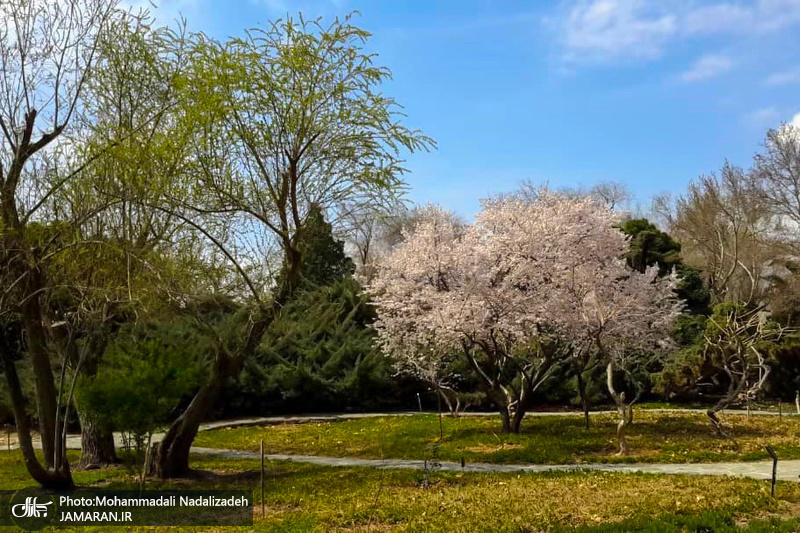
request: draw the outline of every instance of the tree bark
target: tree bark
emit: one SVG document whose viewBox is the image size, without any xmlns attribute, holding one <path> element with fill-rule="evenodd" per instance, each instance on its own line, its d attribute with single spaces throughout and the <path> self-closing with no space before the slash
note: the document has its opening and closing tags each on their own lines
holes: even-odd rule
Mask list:
<svg viewBox="0 0 800 533">
<path fill-rule="evenodd" d="M 85 468 L 93 466 L 113 464 L 118 462 L 115 450 L 115 444 L 113 433 L 105 430 L 96 424 L 92 417 L 86 413 L 78 410 L 78 414 L 81 426 L 81 454 L 79 466 Z"/>
<path fill-rule="evenodd" d="M 629 451 L 626 438 L 626 432 L 628 425 L 628 416 L 626 412 L 625 396 L 624 392 L 617 393 L 614 386 L 613 373 L 614 375 L 614 364 L 611 360 L 607 366 L 607 386 L 609 393 L 615 401 L 619 418 L 617 429 L 617 435 L 619 446 L 619 455 L 626 455 Z"/>
<path fill-rule="evenodd" d="M 81 455 L 79 466 L 85 468 L 92 466 L 114 464 L 118 462 L 116 454 L 113 433 L 98 425 L 91 414 L 84 411 L 75 399 L 73 400 L 81 427 Z M 100 351 L 104 350 L 105 343 L 95 344 L 93 347 L 94 353 L 87 357 L 80 369 L 81 373 L 86 377 L 93 378 L 97 376 L 99 357 Z"/>
<path fill-rule="evenodd" d="M 31 434 L 28 418 L 25 412 L 25 401 L 15 364 L 8 349 L 4 345 L 0 345 L 0 358 L 2 362 L 11 399 L 12 407 L 16 425 L 19 445 L 26 468 L 33 479 L 45 489 L 66 490 L 74 488 L 69 464 L 65 458 L 57 468 L 47 468 L 40 463 L 37 457 L 32 443 Z"/>
<path fill-rule="evenodd" d="M 227 375 L 215 369 L 208 381 L 197 393 L 187 408 L 170 427 L 163 440 L 155 445 L 151 454 L 154 461 L 154 473 L 158 478 L 165 479 L 180 477 L 185 477 L 191 472 L 189 464 L 190 449 L 201 423 L 209 413 L 214 402 L 222 390 Z M 216 365 L 218 368 L 223 357 L 219 353 Z"/>
<path fill-rule="evenodd" d="M 590 420 L 589 405 L 587 395 L 587 385 L 583 378 L 583 374 L 581 370 L 577 370 L 577 382 L 580 399 L 584 415 L 585 427 L 586 430 L 590 429 Z"/>
<path fill-rule="evenodd" d="M 507 409 L 500 408 L 499 413 L 501 418 L 502 428 L 502 432 L 507 434 L 512 433 L 511 417 L 510 417 Z"/>
<path fill-rule="evenodd" d="M 270 307 L 265 309 L 261 305 L 249 331 L 246 340 L 236 354 L 231 354 L 222 345 L 218 351 L 208 381 L 200 388 L 184 412 L 172 423 L 163 440 L 152 447 L 151 461 L 148 467 L 148 473 L 156 475 L 160 480 L 188 476 L 191 472 L 189 461 L 191 446 L 199 430 L 199 426 L 209 414 L 214 403 L 222 391 L 228 378 L 238 375 L 244 360 L 256 350 L 269 326 L 293 293 L 299 277 L 301 256 L 296 250 L 286 250 L 289 265 L 284 282 L 274 298 Z"/>
<path fill-rule="evenodd" d="M 39 422 L 40 435 L 45 464 L 46 468 L 53 468 L 57 436 L 61 434 L 60 429 L 56 427 L 57 392 L 49 354 L 46 345 L 46 334 L 42 321 L 42 314 L 38 296 L 32 295 L 36 289 L 31 287 L 27 301 L 22 309 L 23 321 L 27 335 L 27 350 L 31 358 L 33 370 Z M 32 272 L 27 275 L 37 277 Z"/>
</svg>

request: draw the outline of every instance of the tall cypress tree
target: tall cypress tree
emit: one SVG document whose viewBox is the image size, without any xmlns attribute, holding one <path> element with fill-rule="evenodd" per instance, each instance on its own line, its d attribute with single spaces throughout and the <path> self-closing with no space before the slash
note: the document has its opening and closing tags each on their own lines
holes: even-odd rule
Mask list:
<svg viewBox="0 0 800 533">
<path fill-rule="evenodd" d="M 331 224 L 326 221 L 322 208 L 316 204 L 312 204 L 302 227 L 298 249 L 301 255 L 299 292 L 307 291 L 316 288 L 330 285 L 346 277 L 351 277 L 355 270 L 354 262 L 344 253 L 344 242 L 334 237 Z M 284 276 L 285 266 L 281 271 L 278 281 L 279 285 Z"/>
</svg>

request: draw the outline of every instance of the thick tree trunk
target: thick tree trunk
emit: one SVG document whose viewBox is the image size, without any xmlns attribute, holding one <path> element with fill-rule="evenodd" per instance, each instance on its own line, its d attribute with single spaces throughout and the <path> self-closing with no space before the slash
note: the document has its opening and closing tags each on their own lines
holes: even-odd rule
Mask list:
<svg viewBox="0 0 800 533">
<path fill-rule="evenodd" d="M 515 411 L 511 421 L 511 433 L 519 434 L 521 430 L 521 424 L 524 417 L 526 413 L 526 409 L 522 408 Z"/>
<path fill-rule="evenodd" d="M 146 466 L 149 474 L 153 474 L 162 479 L 185 477 L 190 474 L 189 457 L 192 444 L 204 419 L 209 415 L 213 406 L 223 389 L 228 378 L 236 376 L 240 372 L 243 361 L 255 351 L 274 318 L 293 293 L 299 275 L 300 257 L 292 254 L 289 268 L 286 277 L 286 281 L 268 309 L 260 309 L 253 322 L 244 344 L 235 355 L 231 354 L 223 347 L 219 349 L 208 380 L 198 391 L 184 412 L 172 423 L 163 440 L 152 447 L 150 464 Z"/>
<path fill-rule="evenodd" d="M 191 446 L 197 434 L 200 425 L 210 412 L 214 402 L 222 390 L 226 376 L 215 371 L 207 383 L 199 390 L 188 407 L 182 414 L 170 427 L 163 440 L 154 446 L 151 455 L 154 461 L 151 472 L 159 478 L 164 479 L 179 477 L 186 477 L 190 472 L 189 459 Z"/>
<path fill-rule="evenodd" d="M 91 414 L 84 411 L 77 401 L 73 400 L 75 405 L 81 427 L 81 456 L 79 466 L 85 468 L 93 466 L 113 464 L 119 462 L 116 454 L 113 433 L 98 425 Z M 97 376 L 99 357 L 105 346 L 105 342 L 93 346 L 94 351 L 83 363 L 80 368 L 81 373 L 86 377 L 93 378 Z"/>
<path fill-rule="evenodd" d="M 12 404 L 12 410 L 14 414 L 20 448 L 26 468 L 33 479 L 46 489 L 62 490 L 75 488 L 68 463 L 65 458 L 56 469 L 48 469 L 39 462 L 32 443 L 31 434 L 28 418 L 25 412 L 25 401 L 16 367 L 6 346 L 0 346 L 0 353 Z"/>
<path fill-rule="evenodd" d="M 499 413 L 501 418 L 502 428 L 502 432 L 508 434 L 513 432 L 512 430 L 511 417 L 510 417 L 507 409 L 500 408 Z"/>
<path fill-rule="evenodd" d="M 113 433 L 105 430 L 96 424 L 91 416 L 78 410 L 78 413 L 81 426 L 81 454 L 79 466 L 83 468 L 94 466 L 113 464 L 118 462 L 115 450 L 115 444 Z"/>
<path fill-rule="evenodd" d="M 61 434 L 60 428 L 56 428 L 57 392 L 49 354 L 46 345 L 46 335 L 42 321 L 42 315 L 39 301 L 37 296 L 30 296 L 22 310 L 23 320 L 27 336 L 27 351 L 30 356 L 33 370 L 42 448 L 46 467 L 52 469 L 55 456 L 56 437 Z M 33 293 L 34 289 L 29 292 Z"/>
</svg>

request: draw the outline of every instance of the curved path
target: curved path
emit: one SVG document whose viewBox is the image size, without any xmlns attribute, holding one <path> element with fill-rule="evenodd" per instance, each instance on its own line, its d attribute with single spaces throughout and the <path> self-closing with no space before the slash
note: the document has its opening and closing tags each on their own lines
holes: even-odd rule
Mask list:
<svg viewBox="0 0 800 533">
<path fill-rule="evenodd" d="M 700 475 L 725 475 L 758 479 L 771 479 L 772 461 L 674 464 L 588 464 L 574 465 L 466 463 L 463 468 L 460 463 L 443 461 L 438 463 L 437 469 L 447 471 L 487 473 L 504 473 L 515 472 L 536 473 L 558 471 L 591 471 L 636 473 Z M 389 469 L 425 469 L 426 462 L 422 460 L 341 458 L 337 457 L 277 454 L 265 454 L 265 459 L 277 461 L 292 461 L 323 466 L 342 467 L 367 467 Z M 247 451 L 194 447 L 192 453 L 230 459 L 260 459 L 260 453 Z M 799 481 L 800 472 L 800 460 L 779 461 L 777 478 L 783 480 Z"/>
<path fill-rule="evenodd" d="M 665 474 L 706 475 L 725 475 L 758 479 L 771 479 L 772 461 L 665 464 L 650 463 L 628 464 L 587 464 L 573 465 L 467 463 L 463 466 L 459 463 L 442 461 L 437 464 L 437 469 L 447 471 L 487 473 L 518 472 L 534 473 L 558 471 L 590 471 Z M 398 413 L 377 413 L 263 417 L 211 422 L 201 425 L 201 431 L 225 428 L 293 423 L 325 422 L 391 416 L 413 416 L 419 412 L 402 412 Z M 293 461 L 331 467 L 361 467 L 403 469 L 423 469 L 427 464 L 422 460 L 390 459 L 368 459 L 302 455 L 266 454 L 265 459 L 277 461 Z M 260 459 L 260 453 L 238 450 L 192 447 L 192 453 L 231 459 Z M 778 463 L 777 478 L 783 480 L 800 481 L 800 460 L 785 460 Z M 529 416 L 579 416 L 583 413 L 569 412 L 538 412 Z M 80 435 L 69 435 L 66 446 L 71 449 L 80 449 Z M 651 409 L 658 412 L 692 412 L 705 413 L 702 409 L 691 410 Z M 752 415 L 778 415 L 778 413 L 765 411 L 751 411 Z M 728 410 L 723 414 L 732 415 L 746 415 L 746 411 Z M 497 413 L 469 413 L 465 416 L 493 416 Z M 163 434 L 154 434 L 153 443 L 163 439 Z M 117 445 L 122 446 L 121 435 L 115 434 Z M 605 414 L 613 411 L 598 411 L 591 414 Z M 11 449 L 16 449 L 17 445 L 11 445 Z M 793 413 L 786 416 L 799 416 Z"/>
<path fill-rule="evenodd" d="M 400 416 L 411 416 L 421 414 L 417 411 L 407 411 L 403 412 L 322 414 L 260 417 L 213 421 L 201 425 L 200 431 L 215 429 L 264 425 L 295 424 L 321 422 L 330 422 L 379 417 Z M 562 416 L 583 416 L 583 412 L 577 411 L 546 411 L 544 412 L 528 412 L 525 417 Z M 705 414 L 706 409 L 644 409 L 640 411 L 668 413 L 694 413 Z M 460 415 L 468 417 L 473 416 L 497 416 L 497 412 L 467 412 Z M 779 412 L 752 410 L 749 414 L 759 416 L 779 416 Z M 726 415 L 748 415 L 746 410 L 725 410 L 719 414 Z M 616 411 L 608 410 L 591 411 L 589 415 L 616 414 Z M 781 416 L 800 416 L 794 413 L 785 412 Z M 436 415 L 436 412 L 427 411 L 422 414 Z"/>
</svg>

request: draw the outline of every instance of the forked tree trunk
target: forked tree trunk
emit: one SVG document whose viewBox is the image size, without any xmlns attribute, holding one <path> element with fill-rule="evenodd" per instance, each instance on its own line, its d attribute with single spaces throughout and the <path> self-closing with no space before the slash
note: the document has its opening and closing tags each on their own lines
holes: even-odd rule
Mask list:
<svg viewBox="0 0 800 533">
<path fill-rule="evenodd" d="M 214 371 L 208 382 L 198 391 L 190 404 L 177 420 L 171 425 L 163 440 L 155 445 L 150 455 L 152 459 L 150 467 L 150 473 L 155 474 L 158 478 L 165 479 L 188 476 L 191 471 L 189 464 L 191 446 L 197 434 L 200 425 L 210 412 L 214 402 L 222 390 L 227 375 Z"/>
<path fill-rule="evenodd" d="M 57 436 L 62 434 L 60 429 L 56 427 L 57 402 L 58 396 L 49 353 L 46 346 L 46 334 L 42 321 L 42 315 L 39 301 L 37 296 L 30 296 L 22 310 L 23 321 L 26 333 L 27 349 L 33 369 L 37 410 L 43 455 L 46 468 L 50 469 L 54 467 L 55 451 Z M 30 293 L 36 292 L 35 287 L 30 287 Z M 38 282 L 38 275 L 31 273 L 30 276 L 36 277 Z"/>
<path fill-rule="evenodd" d="M 737 379 L 735 373 L 726 369 L 730 382 L 726 395 L 722 398 L 711 408 L 706 411 L 708 417 L 717 436 L 725 437 L 733 439 L 731 435 L 724 431 L 721 420 L 718 418 L 717 414 L 726 408 L 742 393 L 746 386 L 746 372 L 742 377 Z"/>
<path fill-rule="evenodd" d="M 626 431 L 629 424 L 629 417 L 626 409 L 625 396 L 624 392 L 617 393 L 614 384 L 614 364 L 612 360 L 607 366 L 607 387 L 610 395 L 615 402 L 619 418 L 617 426 L 617 436 L 619 447 L 618 455 L 626 455 L 629 451 L 626 436 Z"/>
<path fill-rule="evenodd" d="M 0 358 L 2 362 L 12 405 L 12 409 L 15 420 L 19 445 L 26 468 L 34 480 L 46 489 L 67 490 L 74 488 L 69 464 L 65 458 L 57 468 L 47 468 L 40 463 L 37 457 L 32 443 L 30 426 L 24 409 L 25 401 L 16 367 L 6 346 L 0 346 Z"/>
</svg>

